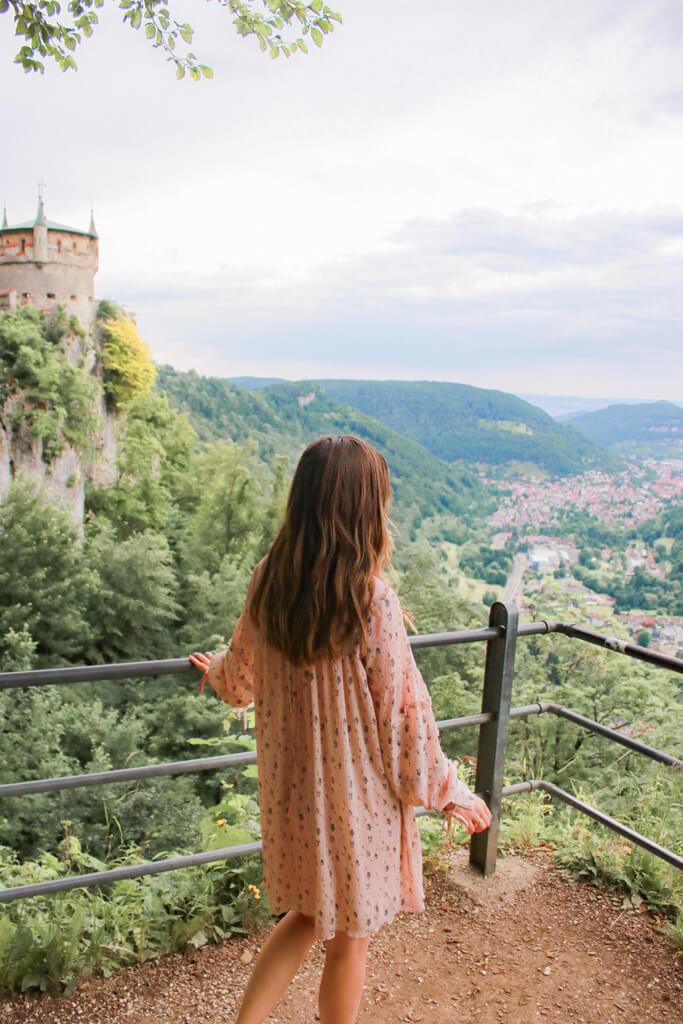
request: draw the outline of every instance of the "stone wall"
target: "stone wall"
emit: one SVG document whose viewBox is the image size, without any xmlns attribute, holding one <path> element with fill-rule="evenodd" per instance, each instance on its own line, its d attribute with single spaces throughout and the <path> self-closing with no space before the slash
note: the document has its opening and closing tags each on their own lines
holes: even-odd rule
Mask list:
<svg viewBox="0 0 683 1024">
<path fill-rule="evenodd" d="M 5 496 L 15 475 L 27 475 L 42 482 L 50 494 L 60 499 L 69 509 L 76 524 L 82 524 L 86 481 L 101 486 L 111 485 L 116 479 L 117 432 L 118 418 L 107 410 L 103 393 L 99 397 L 95 406 L 99 421 L 93 458 L 83 459 L 72 445 L 67 444 L 61 454 L 48 464 L 43 459 L 43 444 L 41 439 L 32 439 L 28 428 L 22 427 L 16 434 L 11 427 L 11 414 L 24 400 L 19 393 L 6 400 L 0 411 L 0 503 Z M 67 355 L 73 362 L 79 362 L 82 357 L 82 338 L 68 335 L 63 341 Z M 97 376 L 93 354 L 89 370 Z"/>
<path fill-rule="evenodd" d="M 34 248 L 34 231 L 29 229 L 7 229 L 0 234 L 0 293 L 6 290 L 16 290 L 18 305 L 32 304 L 43 310 L 50 310 L 58 304 L 64 305 L 68 314 L 75 314 L 84 326 L 89 327 L 95 319 L 94 276 L 98 267 L 98 240 L 89 236 L 67 231 L 48 230 L 46 251 L 39 260 Z"/>
</svg>

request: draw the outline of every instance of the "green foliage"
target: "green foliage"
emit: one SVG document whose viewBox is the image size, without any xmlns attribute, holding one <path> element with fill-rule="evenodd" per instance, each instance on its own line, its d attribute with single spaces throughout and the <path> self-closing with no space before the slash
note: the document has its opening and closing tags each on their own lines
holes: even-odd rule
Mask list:
<svg viewBox="0 0 683 1024">
<path fill-rule="evenodd" d="M 477 521 L 491 506 L 491 495 L 468 470 L 450 468 L 415 442 L 407 441 L 376 420 L 336 403 L 318 385 L 282 385 L 261 393 L 162 367 L 157 384 L 169 394 L 141 393 L 121 408 L 117 474 L 112 486 L 89 489 L 83 533 L 34 487 L 16 480 L 0 512 L 0 652 L 5 670 L 88 661 L 133 660 L 225 647 L 241 608 L 252 568 L 267 549 L 281 517 L 289 468 L 307 441 L 326 432 L 358 433 L 387 452 L 395 488 L 393 515 L 400 528 L 395 564 L 400 575 L 400 597 L 422 633 L 484 625 L 485 610 L 458 597 L 449 560 L 457 543 L 461 565 L 471 572 L 507 572 L 511 551 L 493 549 Z M 67 986 L 76 976 L 222 938 L 267 912 L 265 900 L 258 898 L 260 862 L 256 859 L 123 883 L 103 891 L 75 892 L 14 905 L 0 918 L 0 988 Z M 12 884 L 188 850 L 247 843 L 259 834 L 256 768 L 178 777 L 89 788 L 2 803 L 0 830 L 8 848 L 0 854 L 0 883 Z M 252 711 L 247 727 L 214 696 L 197 694 L 198 676 L 185 676 L 3 692 L 0 713 L 9 726 L 0 736 L 3 781 L 94 771 L 197 756 L 197 746 L 223 752 L 254 749 Z M 669 846 L 683 833 L 679 776 L 554 717 L 545 715 L 511 723 L 507 770 L 511 781 L 537 776 L 554 781 Z M 557 636 L 519 641 L 514 703 L 553 700 L 671 750 L 682 728 L 678 686 L 669 675 Z M 615 867 L 575 827 L 573 820 L 538 794 L 508 802 L 500 838 L 504 848 L 558 847 L 581 869 L 612 880 L 668 913 L 677 891 L 651 858 L 616 850 L 627 860 Z M 480 710 L 485 646 L 473 644 L 415 652 L 431 691 L 436 718 L 454 717 Z M 19 359 L 19 344 L 10 356 L 23 372 L 32 372 L 36 326 L 45 346 L 58 351 L 64 323 L 59 314 L 43 335 L 39 313 L 12 323 L 32 337 Z M 662 564 L 679 565 L 680 518 L 666 513 L 639 529 L 649 543 L 660 543 Z M 625 543 L 627 534 L 584 515 L 575 520 L 587 557 L 594 558 L 602 543 Z M 470 729 L 444 734 L 443 746 L 473 780 L 476 731 Z M 420 828 L 434 867 L 443 861 L 441 823 L 422 820 Z M 103 303 L 99 319 L 118 322 L 122 313 L 113 303 Z"/>
<path fill-rule="evenodd" d="M 61 725 L 58 715 L 62 699 L 56 688 L 38 687 L 29 690 L 15 689 L 0 691 L 0 720 L 3 724 L 0 734 L 0 763 L 3 783 L 68 774 L 73 770 L 74 763 L 61 749 Z M 0 803 L 0 834 L 6 844 L 25 852 L 52 846 L 59 831 L 60 810 L 51 794 L 36 794 L 27 800 L 19 798 L 4 798 Z M 11 629 L 3 637 L 2 671 L 24 671 L 35 667 L 35 643 L 25 627 L 19 633 Z"/>
<path fill-rule="evenodd" d="M 670 449 L 671 444 L 678 442 L 683 424 L 683 409 L 672 402 L 658 400 L 658 402 L 629 405 L 615 405 L 592 412 L 574 415 L 569 420 L 574 427 L 591 440 L 607 447 L 613 447 L 622 442 L 653 442 Z"/>
<path fill-rule="evenodd" d="M 252 857 L 141 879 L 118 882 L 105 894 L 99 889 L 71 891 L 36 900 L 13 903 L 0 917 L 0 990 L 71 987 L 81 974 L 108 974 L 119 965 L 141 962 L 171 950 L 197 947 L 264 923 L 268 916 L 268 902 L 263 893 L 261 859 Z M 249 843 L 260 837 L 259 807 L 252 795 L 238 793 L 224 783 L 219 803 L 202 811 L 191 798 L 184 806 L 168 800 L 168 790 L 181 784 L 190 797 L 190 779 L 156 780 L 159 786 L 139 808 L 141 817 L 151 823 L 143 846 L 130 841 L 109 845 L 106 863 L 84 850 L 69 821 L 64 822 L 65 836 L 55 853 L 44 852 L 37 861 L 20 864 L 10 847 L 0 847 L 0 887 L 41 881 L 122 864 L 139 863 L 153 854 L 164 855 L 169 848 L 213 850 Z M 236 736 L 242 750 L 255 748 L 252 736 Z M 117 818 L 107 815 L 107 825 L 115 831 L 121 827 Z M 187 827 L 190 822 L 198 822 L 192 835 Z M 88 837 L 92 826 L 86 823 Z"/>
<path fill-rule="evenodd" d="M 555 854 L 555 861 L 581 881 L 615 888 L 624 894 L 624 907 L 630 909 L 644 904 L 653 912 L 674 916 L 681 906 L 683 891 L 679 872 L 639 846 L 626 841 L 599 826 L 592 826 L 590 831 L 583 822 L 568 818 L 560 836 L 555 836 L 559 846 Z"/>
<path fill-rule="evenodd" d="M 664 614 L 683 615 L 683 577 L 680 573 L 681 561 L 683 557 L 683 539 L 676 546 L 674 554 L 677 563 L 677 570 L 664 580 L 654 576 L 642 566 L 637 566 L 629 578 L 621 573 L 607 576 L 595 574 L 590 567 L 573 566 L 573 575 L 587 587 L 599 593 L 607 593 L 615 599 L 614 611 L 620 613 L 635 609 L 642 609 Z"/>
<path fill-rule="evenodd" d="M 88 653 L 88 661 L 114 662 L 152 659 L 169 655 L 169 632 L 180 610 L 176 600 L 177 580 L 171 552 L 166 537 L 147 530 L 137 533 L 121 541 L 116 536 L 113 525 L 99 519 L 88 536 L 87 558 L 98 578 L 98 585 L 92 592 L 87 612 L 89 623 L 95 639 Z"/>
<path fill-rule="evenodd" d="M 615 599 L 615 611 L 619 613 L 636 609 L 674 615 L 683 615 L 683 510 L 675 505 L 664 510 L 655 517 L 628 530 L 621 523 L 603 523 L 586 510 L 575 508 L 554 510 L 552 522 L 545 524 L 548 530 L 572 537 L 580 548 L 579 566 L 572 566 L 572 573 L 585 586 L 599 593 L 607 593 Z M 668 563 L 668 571 L 665 579 L 654 576 L 644 567 L 638 566 L 630 577 L 623 571 L 609 573 L 598 569 L 601 547 L 606 545 L 618 552 L 639 539 L 651 545 L 660 537 L 671 541 L 671 546 L 665 560 L 663 556 L 663 545 L 659 545 L 659 561 Z"/>
<path fill-rule="evenodd" d="M 460 551 L 459 566 L 469 576 L 483 580 L 488 583 L 499 586 L 505 586 L 513 564 L 513 554 L 508 550 L 491 547 L 484 539 L 472 536 L 465 543 Z"/>
<path fill-rule="evenodd" d="M 386 457 L 391 471 L 394 494 L 392 516 L 407 540 L 415 536 L 425 517 L 443 513 L 451 525 L 455 516 L 470 518 L 485 513 L 491 504 L 488 493 L 475 475 L 462 467 L 448 466 L 420 445 L 402 436 L 370 416 L 334 401 L 316 384 L 285 384 L 262 391 L 249 391 L 222 380 L 201 377 L 192 371 L 185 374 L 163 365 L 159 370 L 157 386 L 168 395 L 170 403 L 188 416 L 200 439 L 207 441 L 229 438 L 241 444 L 249 440 L 257 443 L 259 457 L 271 464 L 281 455 L 296 460 L 307 443 L 322 435 L 332 433 L 355 434 L 378 448 Z"/>
<path fill-rule="evenodd" d="M 72 443 L 81 454 L 91 454 L 94 435 L 99 423 L 95 407 L 100 385 L 86 370 L 71 363 L 60 345 L 70 326 L 62 306 L 49 318 L 31 306 L 17 311 L 3 314 L 0 318 L 0 407 L 6 403 L 7 414 L 14 436 L 22 439 L 26 444 L 41 443 L 43 461 L 49 463 L 62 453 L 66 443 Z"/>
<path fill-rule="evenodd" d="M 114 525 L 117 535 L 122 538 L 143 530 L 170 531 L 177 506 L 186 502 L 181 490 L 189 483 L 188 472 L 196 436 L 185 418 L 170 408 L 165 396 L 146 393 L 138 396 L 124 409 L 120 425 L 117 458 L 118 475 L 113 487 L 89 487 L 86 493 L 86 508 L 91 515 L 102 515 Z"/>
<path fill-rule="evenodd" d="M 510 394 L 451 383 L 433 382 L 324 380 L 320 382 L 329 396 L 369 414 L 406 437 L 418 442 L 439 458 L 448 462 L 483 463 L 502 467 L 512 461 L 531 462 L 557 476 L 580 472 L 590 467 L 614 468 L 619 462 L 573 428 L 558 423 L 540 409 Z"/>
<path fill-rule="evenodd" d="M 153 388 L 156 375 L 156 370 L 148 347 L 140 338 L 134 320 L 126 315 L 105 319 L 98 319 L 98 328 L 102 337 L 101 358 L 104 376 L 104 385 L 105 391 L 114 408 L 121 409 L 139 396 L 149 393 Z"/>
<path fill-rule="evenodd" d="M 0 637 L 6 637 L 12 629 L 18 634 L 25 628 L 35 641 L 38 665 L 66 663 L 82 654 L 90 632 L 85 613 L 96 579 L 85 562 L 76 527 L 65 508 L 53 500 L 34 482 L 18 478 L 13 481 L 5 500 L 0 507 Z"/>
<path fill-rule="evenodd" d="M 84 38 L 90 38 L 98 24 L 97 9 L 103 6 L 105 0 L 78 0 L 68 6 L 69 18 L 64 17 L 59 3 L 54 0 L 0 0 L 0 14 L 7 13 L 14 18 L 14 35 L 24 40 L 14 59 L 26 71 L 45 72 L 45 61 L 52 61 L 63 71 L 77 67 L 73 54 Z M 231 13 L 237 33 L 242 36 L 255 35 L 262 50 L 275 59 L 282 51 L 288 58 L 298 51 L 308 53 L 304 36 L 310 35 L 316 46 L 321 46 L 324 35 L 331 33 L 335 22 L 341 22 L 341 16 L 318 0 L 305 3 L 300 0 L 258 0 L 258 6 L 263 10 L 254 10 L 256 0 L 224 0 L 223 6 Z M 135 30 L 144 29 L 145 36 L 154 48 L 161 49 L 175 68 L 177 78 L 184 78 L 186 71 L 193 80 L 213 77 L 212 69 L 198 62 L 194 52 L 177 53 L 176 46 L 180 42 L 190 46 L 194 33 L 190 24 L 176 20 L 164 0 L 117 0 L 117 6 L 124 12 L 122 20 Z M 291 34 L 287 31 L 293 24 L 296 30 Z"/>
<path fill-rule="evenodd" d="M 75 890 L 26 901 L 16 901 L 0 913 L 0 991 L 71 990 L 80 976 L 98 974 L 108 976 L 118 966 L 140 963 L 168 952 L 196 948 L 211 940 L 218 941 L 232 934 L 243 932 L 267 912 L 260 897 L 261 871 L 259 858 L 249 858 L 236 862 L 223 862 L 161 875 L 117 882 L 107 889 Z M 72 874 L 104 869 L 104 863 L 84 853 L 73 839 L 63 847 L 62 855 L 44 854 L 39 860 L 19 865 L 12 850 L 0 846 L 0 887 L 50 880 Z M 141 851 L 130 847 L 113 866 L 140 863 L 145 859 Z"/>
</svg>

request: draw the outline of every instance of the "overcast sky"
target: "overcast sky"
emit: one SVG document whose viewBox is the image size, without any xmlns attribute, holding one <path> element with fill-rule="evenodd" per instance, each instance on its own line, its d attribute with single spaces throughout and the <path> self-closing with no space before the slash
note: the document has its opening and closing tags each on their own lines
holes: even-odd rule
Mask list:
<svg viewBox="0 0 683 1024">
<path fill-rule="evenodd" d="M 173 70 L 142 36 L 120 25 L 120 13 L 112 3 L 101 12 L 101 29 L 80 51 L 78 73 L 27 76 L 10 62 L 17 47 L 7 15 L 0 15 L 0 90 L 3 98 L 0 191 L 11 223 L 33 216 L 38 180 L 45 179 L 48 217 L 86 228 L 92 197 L 102 248 L 96 294 L 117 299 L 133 311 L 156 360 L 214 375 L 331 376 L 451 380 L 523 393 L 683 400 L 683 4 L 678 0 L 480 0 L 475 4 L 461 0 L 338 0 L 344 23 L 320 50 L 288 62 L 262 56 L 254 40 L 240 40 L 221 6 L 186 0 L 174 8 L 197 29 L 193 49 L 215 71 L 214 81 L 176 82 Z"/>
</svg>

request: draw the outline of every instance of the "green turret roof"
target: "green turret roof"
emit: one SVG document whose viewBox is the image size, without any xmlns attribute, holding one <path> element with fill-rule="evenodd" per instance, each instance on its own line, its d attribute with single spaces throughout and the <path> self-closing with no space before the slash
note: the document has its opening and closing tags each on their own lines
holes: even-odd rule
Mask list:
<svg viewBox="0 0 683 1024">
<path fill-rule="evenodd" d="M 47 219 L 45 215 L 44 204 L 41 197 L 39 201 L 37 214 L 35 220 L 23 222 L 11 225 L 7 223 L 7 216 L 5 211 L 2 227 L 0 230 L 15 231 L 30 231 L 36 226 L 44 226 L 49 230 L 53 230 L 97 238 L 98 234 L 95 228 L 92 212 L 89 230 L 83 230 L 72 227 Z"/>
</svg>

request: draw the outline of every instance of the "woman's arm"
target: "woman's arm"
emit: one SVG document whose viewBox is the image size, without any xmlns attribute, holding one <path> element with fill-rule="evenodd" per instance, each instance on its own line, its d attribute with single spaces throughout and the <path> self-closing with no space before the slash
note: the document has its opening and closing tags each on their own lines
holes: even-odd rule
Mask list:
<svg viewBox="0 0 683 1024">
<path fill-rule="evenodd" d="M 246 610 L 239 619 L 235 627 L 229 649 L 217 654 L 195 652 L 188 660 L 204 673 L 200 685 L 200 692 L 202 692 L 207 679 L 220 698 L 233 707 L 245 707 L 253 701 L 254 628 Z"/>
<path fill-rule="evenodd" d="M 394 592 L 388 587 L 376 596 L 368 638 L 367 678 L 375 709 L 383 761 L 387 778 L 399 799 L 403 802 L 436 810 L 457 809 L 468 829 L 477 830 L 487 827 L 490 820 L 486 806 L 458 777 L 456 767 L 441 750 L 438 732 L 431 705 L 431 699 L 414 659 L 406 633 L 400 604 Z"/>
</svg>

